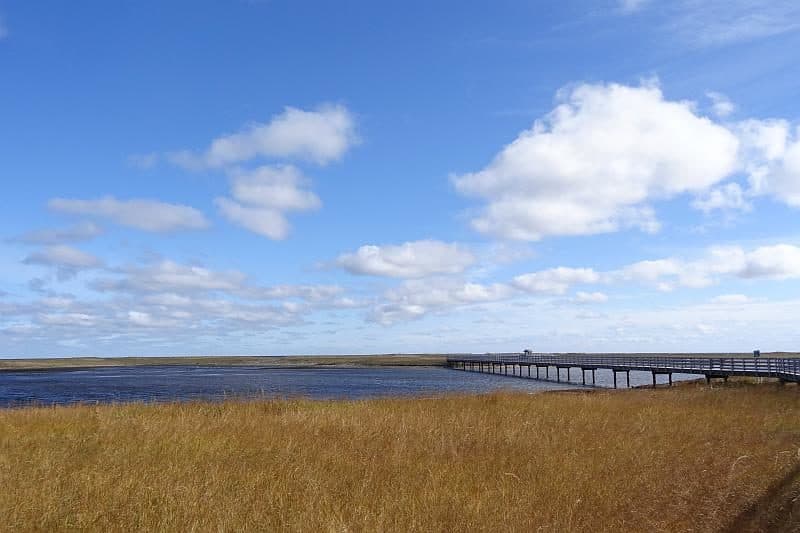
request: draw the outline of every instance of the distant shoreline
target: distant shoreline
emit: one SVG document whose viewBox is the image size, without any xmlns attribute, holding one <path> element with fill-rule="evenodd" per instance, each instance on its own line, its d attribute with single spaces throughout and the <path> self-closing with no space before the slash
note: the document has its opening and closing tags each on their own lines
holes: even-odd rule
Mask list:
<svg viewBox="0 0 800 533">
<path fill-rule="evenodd" d="M 63 358 L 21 359 L 0 359 L 0 372 L 68 370 L 154 366 L 234 367 L 289 368 L 296 369 L 346 367 L 398 367 L 419 366 L 434 367 L 445 366 L 446 355 L 432 355 L 424 354 L 412 355 L 388 354 L 382 355 L 304 356 L 180 356 L 158 357 L 85 357 Z"/>
<path fill-rule="evenodd" d="M 82 369 L 157 366 L 235 367 L 290 368 L 302 369 L 308 368 L 355 367 L 402 367 L 413 366 L 436 367 L 446 366 L 447 354 L 374 354 L 372 355 L 280 355 L 258 356 L 173 356 L 93 357 L 43 358 L 26 358 L 0 359 L 0 372 L 19 371 L 76 370 Z M 751 353 L 627 353 L 626 356 L 635 356 L 680 357 L 684 356 L 705 357 L 753 357 Z M 800 357 L 799 352 L 762 353 L 762 358 L 775 357 Z"/>
</svg>

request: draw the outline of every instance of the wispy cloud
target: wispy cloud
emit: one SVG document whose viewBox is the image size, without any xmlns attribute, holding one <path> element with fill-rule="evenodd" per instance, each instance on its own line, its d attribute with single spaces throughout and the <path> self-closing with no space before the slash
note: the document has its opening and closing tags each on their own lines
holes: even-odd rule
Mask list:
<svg viewBox="0 0 800 533">
<path fill-rule="evenodd" d="M 57 272 L 59 279 L 68 279 L 74 276 L 78 271 L 95 268 L 102 266 L 102 261 L 98 258 L 90 254 L 66 245 L 54 245 L 46 247 L 27 256 L 23 261 L 26 264 L 46 266 L 55 268 Z"/>
<path fill-rule="evenodd" d="M 793 0 L 775 0 L 766 2 L 753 0 L 683 0 L 681 8 L 682 12 L 672 25 L 672 29 L 685 41 L 698 46 L 715 46 L 772 36 L 800 29 L 800 4 Z"/>
<path fill-rule="evenodd" d="M 84 241 L 89 240 L 102 234 L 104 229 L 91 222 L 82 222 L 66 228 L 57 228 L 37 230 L 27 232 L 11 240 L 28 244 L 45 244 L 50 245 Z"/>
<path fill-rule="evenodd" d="M 209 223 L 203 214 L 197 209 L 184 205 L 167 203 L 148 199 L 119 200 L 109 196 L 103 198 L 91 200 L 56 198 L 49 201 L 48 205 L 51 210 L 63 213 L 105 218 L 109 219 L 120 225 L 152 232 L 167 232 L 179 230 L 200 229 L 208 227 Z"/>
<path fill-rule="evenodd" d="M 655 3 L 644 0 L 620 0 L 619 5 L 624 13 L 651 10 L 667 19 L 662 29 L 672 34 L 685 43 L 697 47 L 719 46 L 762 38 L 800 30 L 800 5 L 794 0 L 678 0 L 674 2 Z"/>
<path fill-rule="evenodd" d="M 651 0 L 619 0 L 619 5 L 620 9 L 624 12 L 629 13 L 636 11 L 642 8 L 646 4 Z"/>
<path fill-rule="evenodd" d="M 128 157 L 128 163 L 132 166 L 145 170 L 152 168 L 160 161 L 160 155 L 155 152 L 149 152 L 151 153 L 135 154 Z"/>
</svg>

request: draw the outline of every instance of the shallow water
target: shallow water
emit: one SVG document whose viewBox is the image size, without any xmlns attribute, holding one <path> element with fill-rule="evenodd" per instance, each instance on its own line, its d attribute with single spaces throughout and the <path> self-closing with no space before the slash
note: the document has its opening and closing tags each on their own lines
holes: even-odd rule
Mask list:
<svg viewBox="0 0 800 533">
<path fill-rule="evenodd" d="M 217 400 L 240 397 L 305 397 L 319 399 L 352 399 L 393 396 L 432 396 L 450 393 L 478 393 L 498 390 L 537 391 L 581 388 L 580 370 L 571 371 L 572 383 L 566 383 L 566 370 L 561 372 L 562 383 L 525 379 L 432 367 L 320 368 L 214 367 L 179 366 L 153 366 L 13 372 L 0 372 L 0 408 L 34 403 L 45 405 L 81 402 L 92 403 L 101 402 Z M 652 383 L 649 373 L 631 372 L 631 381 L 634 386 Z M 613 378 L 610 371 L 597 371 L 597 385 L 612 386 Z M 619 374 L 618 383 L 621 388 L 626 385 L 624 374 Z M 555 379 L 555 369 L 550 369 L 550 377 Z M 694 377 L 675 375 L 675 379 Z"/>
<path fill-rule="evenodd" d="M 337 368 L 297 369 L 293 368 L 156 366 L 19 372 L 0 372 L 0 407 L 34 403 L 47 405 L 80 402 L 107 402 L 213 400 L 236 397 L 306 397 L 320 399 L 346 398 L 351 399 L 390 396 L 429 396 L 456 392 L 473 393 L 505 389 L 527 391 L 538 391 L 571 388 L 576 386 L 457 371 L 443 368 L 419 367 Z"/>
</svg>

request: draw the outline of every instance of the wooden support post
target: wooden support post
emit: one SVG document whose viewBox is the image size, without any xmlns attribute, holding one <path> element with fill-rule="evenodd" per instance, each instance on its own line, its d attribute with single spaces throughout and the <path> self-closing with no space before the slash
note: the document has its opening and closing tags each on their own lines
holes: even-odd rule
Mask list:
<svg viewBox="0 0 800 533">
<path fill-rule="evenodd" d="M 595 385 L 595 373 L 596 369 L 592 369 L 592 385 Z"/>
<path fill-rule="evenodd" d="M 549 366 L 544 367 L 546 368 L 546 379 L 550 380 L 549 379 Z"/>
<path fill-rule="evenodd" d="M 707 384 L 710 384 L 711 382 L 711 376 L 707 374 L 705 374 L 705 376 Z"/>
<path fill-rule="evenodd" d="M 567 367 L 567 374 L 568 374 L 567 379 L 568 383 L 571 379 L 571 375 L 570 374 L 571 368 L 569 367 Z"/>
<path fill-rule="evenodd" d="M 655 372 L 652 372 L 652 378 L 653 388 L 656 388 L 656 376 Z"/>
<path fill-rule="evenodd" d="M 531 375 L 531 367 L 529 363 L 528 368 L 528 376 L 530 379 Z"/>
<path fill-rule="evenodd" d="M 557 365 L 556 369 L 557 375 L 557 382 L 560 382 L 560 369 Z"/>
<path fill-rule="evenodd" d="M 669 378 L 669 385 L 671 388 L 673 380 L 672 379 L 672 373 L 670 373 L 668 374 Z"/>
<path fill-rule="evenodd" d="M 612 370 L 613 374 L 614 382 L 614 389 L 617 389 L 617 372 L 616 370 Z"/>
<path fill-rule="evenodd" d="M 585 370 L 582 366 L 581 368 L 582 378 L 582 383 L 584 386 L 586 385 Z"/>
<path fill-rule="evenodd" d="M 626 371 L 626 379 L 627 387 L 630 388 L 630 370 Z"/>
</svg>

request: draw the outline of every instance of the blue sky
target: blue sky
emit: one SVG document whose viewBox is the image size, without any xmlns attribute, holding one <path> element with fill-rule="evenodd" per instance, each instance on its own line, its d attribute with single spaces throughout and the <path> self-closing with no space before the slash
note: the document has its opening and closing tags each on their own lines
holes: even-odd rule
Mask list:
<svg viewBox="0 0 800 533">
<path fill-rule="evenodd" d="M 796 350 L 800 341 L 794 318 L 800 315 L 800 111 L 800 71 L 792 51 L 800 49 L 800 8 L 792 1 L 650 0 L 542 2 L 195 1 L 71 2 L 2 0 L 0 6 L 0 172 L 4 191 L 0 222 L 0 356 L 346 353 L 515 350 L 593 351 Z"/>
</svg>

